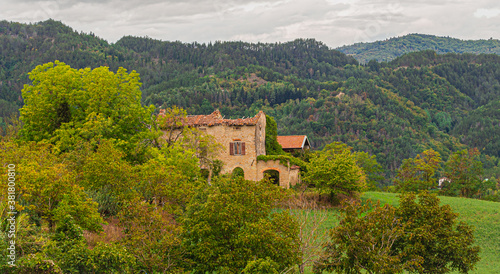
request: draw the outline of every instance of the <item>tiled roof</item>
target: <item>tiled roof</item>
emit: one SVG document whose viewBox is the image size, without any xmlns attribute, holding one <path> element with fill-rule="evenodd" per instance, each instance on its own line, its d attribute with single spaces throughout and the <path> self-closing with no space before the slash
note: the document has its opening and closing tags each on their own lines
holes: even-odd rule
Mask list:
<svg viewBox="0 0 500 274">
<path fill-rule="evenodd" d="M 261 111 L 255 116 L 250 118 L 234 119 L 224 119 L 221 114 L 219 110 L 217 110 L 212 113 L 208 115 L 193 115 L 187 116 L 185 122 L 187 126 L 211 126 L 220 125 L 235 126 L 252 125 L 256 125 L 261 115 L 265 114 Z M 164 115 L 164 110 L 160 110 L 160 115 Z"/>
<path fill-rule="evenodd" d="M 294 136 L 277 136 L 277 140 L 280 145 L 281 145 L 283 149 L 302 149 L 307 139 L 307 135 L 296 135 Z"/>
</svg>

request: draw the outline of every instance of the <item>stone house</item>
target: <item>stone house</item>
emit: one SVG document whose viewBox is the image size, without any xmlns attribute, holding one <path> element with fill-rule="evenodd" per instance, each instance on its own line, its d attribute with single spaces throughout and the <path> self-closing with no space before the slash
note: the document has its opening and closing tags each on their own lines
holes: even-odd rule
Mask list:
<svg viewBox="0 0 500 274">
<path fill-rule="evenodd" d="M 255 181 L 263 179 L 266 173 L 272 175 L 281 187 L 288 188 L 294 185 L 300 181 L 300 171 L 298 166 L 294 166 L 289 163 L 285 165 L 278 160 L 261 161 L 256 158 L 261 155 L 266 155 L 265 142 L 266 118 L 265 113 L 261 111 L 253 117 L 240 119 L 224 119 L 219 110 L 217 110 L 208 115 L 197 115 L 187 116 L 183 126 L 195 127 L 204 133 L 212 135 L 224 147 L 217 157 L 224 164 L 220 173 L 231 173 L 238 169 L 242 169 L 245 180 L 251 180 Z M 164 114 L 164 110 L 160 110 L 160 115 Z"/>
</svg>

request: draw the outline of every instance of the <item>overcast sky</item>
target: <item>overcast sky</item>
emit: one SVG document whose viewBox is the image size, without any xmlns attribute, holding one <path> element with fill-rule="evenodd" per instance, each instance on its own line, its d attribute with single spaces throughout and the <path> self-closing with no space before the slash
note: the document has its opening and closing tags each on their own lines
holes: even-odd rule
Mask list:
<svg viewBox="0 0 500 274">
<path fill-rule="evenodd" d="M 471 1 L 449 0 L 405 0 L 401 1 L 373 0 L 346 1 L 342 0 L 259 0 L 255 1 L 237 0 L 121 0 L 51 0 L 45 1 L 23 0 L 0 0 L 0 20 L 23 22 L 38 22 L 50 18 L 60 21 L 78 31 L 91 32 L 113 44 L 124 35 L 145 36 L 166 41 L 201 42 L 239 40 L 251 42 L 283 42 L 301 38 L 315 38 L 333 48 L 358 42 L 369 42 L 412 33 L 430 34 L 465 39 L 479 39 L 500 38 L 500 0 L 479 0 Z"/>
</svg>

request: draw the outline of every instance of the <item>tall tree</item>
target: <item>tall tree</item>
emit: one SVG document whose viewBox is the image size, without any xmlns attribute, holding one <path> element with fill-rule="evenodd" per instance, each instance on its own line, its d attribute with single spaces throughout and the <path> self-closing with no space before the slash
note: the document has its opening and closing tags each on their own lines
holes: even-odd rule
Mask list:
<svg viewBox="0 0 500 274">
<path fill-rule="evenodd" d="M 310 162 L 307 166 L 307 172 L 303 180 L 318 187 L 324 191 L 329 192 L 332 198 L 339 194 L 353 196 L 358 194 L 366 189 L 366 176 L 363 170 L 357 164 L 355 156 L 351 151 L 352 148 L 341 142 L 335 142 L 326 146 L 322 151 L 318 152 L 310 158 Z"/>
<path fill-rule="evenodd" d="M 427 190 L 438 187 L 437 183 L 436 172 L 440 168 L 441 159 L 440 154 L 432 149 L 429 149 L 419 154 L 414 158 L 406 159 L 398 170 L 397 174 L 397 178 L 395 183 L 398 190 L 403 191 L 412 191 Z"/>
<path fill-rule="evenodd" d="M 450 191 L 452 192 L 459 191 L 459 195 L 463 197 L 474 197 L 479 189 L 482 182 L 483 167 L 481 161 L 479 161 L 479 157 L 480 153 L 477 148 L 458 151 L 451 155 L 446 163 L 446 170 L 445 175 L 449 181 L 443 187 L 445 191 Z"/>
<path fill-rule="evenodd" d="M 46 140 L 54 144 L 59 151 L 65 151 L 72 150 L 79 141 L 85 141 L 97 145 L 100 138 L 111 140 L 131 157 L 144 152 L 145 146 L 151 138 L 150 134 L 151 116 L 154 107 L 145 108 L 141 104 L 141 96 L 139 76 L 135 71 L 129 73 L 123 68 L 119 68 L 115 74 L 106 67 L 100 67 L 92 70 L 89 68 L 77 70 L 61 62 L 57 61 L 38 66 L 29 74 L 32 84 L 25 86 L 22 92 L 25 104 L 21 111 L 20 119 L 25 123 L 21 133 L 24 140 L 35 141 Z"/>
</svg>

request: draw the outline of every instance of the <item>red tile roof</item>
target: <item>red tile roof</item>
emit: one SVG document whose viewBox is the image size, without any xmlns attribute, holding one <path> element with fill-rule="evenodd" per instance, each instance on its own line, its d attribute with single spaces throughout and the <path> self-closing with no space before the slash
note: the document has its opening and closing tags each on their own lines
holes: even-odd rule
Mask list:
<svg viewBox="0 0 500 274">
<path fill-rule="evenodd" d="M 283 149 L 302 149 L 307 140 L 307 136 L 305 135 L 296 135 L 294 136 L 277 136 L 277 140 L 280 145 L 281 145 Z"/>
<path fill-rule="evenodd" d="M 187 126 L 211 126 L 220 125 L 235 126 L 252 125 L 256 125 L 261 115 L 265 114 L 261 111 L 255 116 L 250 118 L 234 119 L 224 119 L 221 114 L 219 110 L 217 110 L 212 113 L 208 115 L 191 115 L 186 117 L 185 122 Z M 164 115 L 164 110 L 160 110 L 160 115 Z"/>
</svg>

